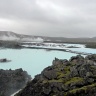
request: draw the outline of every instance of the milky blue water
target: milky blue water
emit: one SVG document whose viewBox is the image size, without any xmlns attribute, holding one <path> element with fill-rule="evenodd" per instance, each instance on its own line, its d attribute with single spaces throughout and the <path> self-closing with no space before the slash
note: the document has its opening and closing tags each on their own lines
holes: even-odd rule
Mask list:
<svg viewBox="0 0 96 96">
<path fill-rule="evenodd" d="M 33 77 L 38 74 L 40 74 L 43 69 L 48 66 L 52 65 L 52 62 L 55 57 L 56 57 L 60 59 L 68 59 L 72 56 L 76 56 L 77 54 L 67 52 L 59 51 L 48 51 L 41 49 L 19 49 L 21 50 L 17 49 L 1 49 L 0 52 L 0 58 L 6 58 L 13 61 L 6 63 L 0 63 L 0 69 L 13 69 L 22 68 L 22 69 L 27 71 L 29 75 L 30 74 Z M 76 48 L 74 49 L 73 47 L 72 50 L 79 51 L 84 51 L 89 52 L 89 51 L 93 53 L 96 53 L 96 49 L 91 49 L 85 48 L 87 49 L 83 48 L 84 49 Z"/>
<path fill-rule="evenodd" d="M 23 49 L 19 50 L 15 49 L 4 49 L 0 50 L 0 58 L 6 58 L 13 61 L 6 63 L 0 63 L 0 69 L 11 69 L 9 68 L 13 69 L 22 68 L 22 69 L 27 71 L 33 78 L 34 76 L 35 75 L 41 73 L 42 70 L 46 67 L 53 64 L 52 63 L 52 62 L 55 57 L 62 59 L 68 59 L 72 56 L 74 55 L 75 56 L 76 54 L 66 52 L 56 51 L 50 51 L 35 49 Z"/>
<path fill-rule="evenodd" d="M 70 50 L 81 52 L 89 53 L 96 54 L 96 49 L 86 48 L 70 48 Z"/>
</svg>

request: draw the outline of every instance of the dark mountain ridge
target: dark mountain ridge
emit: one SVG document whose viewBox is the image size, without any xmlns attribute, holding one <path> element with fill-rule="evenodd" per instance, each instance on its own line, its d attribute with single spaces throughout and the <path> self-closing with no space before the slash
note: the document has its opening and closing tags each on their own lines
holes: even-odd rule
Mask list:
<svg viewBox="0 0 96 96">
<path fill-rule="evenodd" d="M 68 43 L 66 42 L 73 43 L 87 43 L 85 42 L 92 43 L 90 42 L 96 43 L 96 37 L 92 38 L 85 38 L 87 37 L 83 38 L 66 38 L 66 36 L 64 37 L 55 37 L 41 36 L 35 36 L 29 35 L 19 34 L 9 31 L 0 31 L 0 40 L 6 40 L 4 41 L 8 40 L 12 41 L 13 40 L 17 41 L 15 40 L 20 41 L 38 41 L 51 42 L 64 42 Z"/>
</svg>

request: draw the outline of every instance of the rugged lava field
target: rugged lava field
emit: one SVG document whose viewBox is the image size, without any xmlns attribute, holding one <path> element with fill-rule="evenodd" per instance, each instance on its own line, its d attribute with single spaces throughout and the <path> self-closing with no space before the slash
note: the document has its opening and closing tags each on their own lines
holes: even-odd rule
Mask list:
<svg viewBox="0 0 96 96">
<path fill-rule="evenodd" d="M 22 91 L 15 95 L 16 96 L 96 96 L 96 55 L 90 55 L 85 57 L 85 58 L 79 55 L 76 56 L 72 57 L 71 57 L 69 61 L 64 59 L 65 60 L 62 60 L 55 58 L 55 60 L 53 60 L 53 62 L 52 66 L 50 66 L 44 69 L 41 73 L 41 74 L 36 75 L 34 79 L 30 82 L 27 85 Z"/>
</svg>

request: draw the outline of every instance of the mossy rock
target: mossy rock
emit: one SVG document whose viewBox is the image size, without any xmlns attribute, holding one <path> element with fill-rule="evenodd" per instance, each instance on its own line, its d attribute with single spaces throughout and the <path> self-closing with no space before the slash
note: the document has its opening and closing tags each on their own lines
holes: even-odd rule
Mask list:
<svg viewBox="0 0 96 96">
<path fill-rule="evenodd" d="M 89 91 L 92 90 L 94 87 L 96 90 L 96 83 L 92 84 L 89 85 L 85 86 L 84 86 L 80 88 L 78 88 L 71 90 L 70 91 L 65 93 L 65 96 L 74 96 L 75 95 L 81 93 L 85 94 L 89 92 L 87 91 L 91 92 Z M 81 96 L 80 94 L 79 96 Z M 84 94 L 83 96 L 85 96 Z M 70 94 L 71 94 L 72 95 L 70 95 Z M 89 95 L 88 94 L 88 96 L 89 96 Z"/>
<path fill-rule="evenodd" d="M 47 81 L 50 83 L 53 82 L 58 82 L 63 83 L 64 82 L 63 79 L 53 80 L 55 79 Z"/>
<path fill-rule="evenodd" d="M 74 77 L 72 78 L 64 84 L 67 85 L 72 83 L 76 83 L 83 82 L 85 80 L 83 78 L 79 77 Z"/>
</svg>

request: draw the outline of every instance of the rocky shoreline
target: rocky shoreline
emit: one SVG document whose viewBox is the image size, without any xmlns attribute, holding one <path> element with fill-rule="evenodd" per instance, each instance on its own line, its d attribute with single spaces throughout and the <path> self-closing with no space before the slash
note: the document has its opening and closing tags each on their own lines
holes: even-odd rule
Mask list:
<svg viewBox="0 0 96 96">
<path fill-rule="evenodd" d="M 50 43 L 49 45 L 45 44 L 45 45 L 42 43 L 38 44 L 40 43 L 32 43 L 34 44 L 30 43 L 25 43 L 25 45 L 21 44 L 22 47 L 32 49 L 44 49 L 50 51 L 48 50 L 52 51 L 50 50 L 59 51 L 68 52 L 77 54 L 82 55 L 91 55 L 93 53 L 81 52 L 71 50 L 71 48 L 78 48 L 80 47 L 72 46 L 67 47 L 69 46 L 63 47 L 66 46 L 61 44 L 55 45 Z M 68 49 L 65 48 L 70 48 Z M 50 46 L 51 46 L 51 47 L 50 48 Z"/>
<path fill-rule="evenodd" d="M 1 41 L 0 39 L 0 49 L 8 48 L 13 49 L 22 49 L 23 47 L 21 45 L 20 41 Z"/>
<path fill-rule="evenodd" d="M 0 96 L 9 96 L 18 90 L 24 87 L 28 81 L 32 80 L 31 79 L 30 75 L 28 75 L 26 71 L 24 71 L 21 69 L 12 70 L 10 69 L 11 70 L 6 70 L 0 69 Z"/>
<path fill-rule="evenodd" d="M 56 51 L 70 52 L 71 53 L 79 54 L 79 55 L 91 55 L 92 53 L 87 53 L 87 52 L 78 52 L 78 51 L 72 51 L 71 48 L 80 48 L 75 46 L 69 46 L 69 47 L 68 46 L 66 48 L 62 48 L 62 46 L 64 47 L 65 45 L 62 45 L 62 44 L 57 43 L 58 46 L 60 47 L 61 46 L 61 48 L 56 48 L 56 46 L 53 44 L 53 45 L 51 45 L 51 47 L 48 47 L 48 45 L 45 44 L 45 45 L 43 43 L 32 43 L 31 41 L 30 43 L 24 43 L 20 41 L 0 41 L 0 49 L 4 49 L 4 48 L 10 48 L 10 49 L 23 49 L 23 48 L 28 48 L 28 49 L 45 49 L 45 50 L 56 50 Z M 92 48 L 92 47 L 88 47 L 87 45 L 89 44 L 85 44 L 85 45 L 87 48 Z M 66 48 L 69 48 L 69 49 L 66 49 Z M 27 47 L 26 47 L 27 44 Z M 50 48 L 53 47 L 53 48 Z M 51 43 L 52 43 L 52 42 Z M 70 43 L 69 43 L 70 44 Z M 59 44 L 59 45 L 58 44 Z M 96 45 L 96 44 L 95 45 Z M 55 47 L 54 46 L 55 46 Z"/>
<path fill-rule="evenodd" d="M 74 56 L 69 59 L 71 60 L 65 60 L 67 59 L 62 60 L 57 58 L 56 57 L 54 61 L 53 59 L 53 63 L 52 66 L 50 66 L 44 69 L 41 73 L 41 74 L 36 75 L 34 79 L 26 85 L 26 87 L 21 91 L 14 96 L 96 96 L 96 56 L 94 53 L 93 55 L 89 55 L 85 57 L 85 58 L 80 55 Z"/>
</svg>

